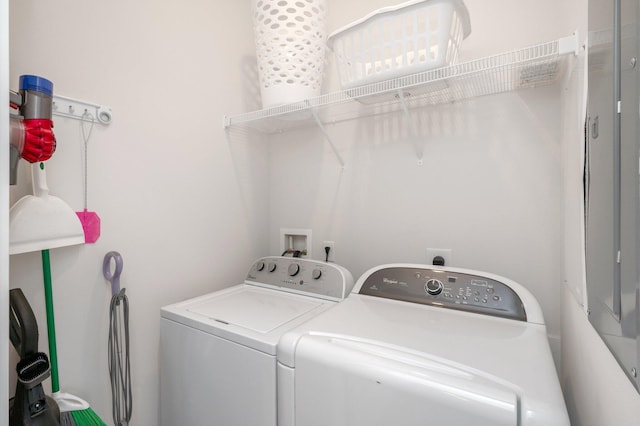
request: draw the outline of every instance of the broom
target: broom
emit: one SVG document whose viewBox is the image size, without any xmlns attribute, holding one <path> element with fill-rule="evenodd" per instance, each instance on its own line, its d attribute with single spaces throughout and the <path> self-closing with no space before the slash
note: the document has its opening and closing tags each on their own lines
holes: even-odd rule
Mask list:
<svg viewBox="0 0 640 426">
<path fill-rule="evenodd" d="M 63 426 L 107 426 L 94 411 L 90 408 L 88 403 L 80 398 L 67 393 L 60 392 L 57 359 L 57 349 L 55 333 L 55 325 L 53 303 L 50 258 L 48 249 L 41 250 L 44 282 L 48 338 L 51 367 L 52 396 L 59 406 L 60 412 L 60 424 Z"/>
</svg>

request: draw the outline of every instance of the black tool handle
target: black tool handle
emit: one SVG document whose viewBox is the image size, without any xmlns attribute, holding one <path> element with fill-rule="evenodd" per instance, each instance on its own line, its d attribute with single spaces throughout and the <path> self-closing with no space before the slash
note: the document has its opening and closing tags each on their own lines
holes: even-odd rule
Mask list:
<svg viewBox="0 0 640 426">
<path fill-rule="evenodd" d="M 10 290 L 10 339 L 21 359 L 38 352 L 38 340 L 39 336 L 36 318 L 28 302 L 21 289 L 17 288 Z"/>
</svg>

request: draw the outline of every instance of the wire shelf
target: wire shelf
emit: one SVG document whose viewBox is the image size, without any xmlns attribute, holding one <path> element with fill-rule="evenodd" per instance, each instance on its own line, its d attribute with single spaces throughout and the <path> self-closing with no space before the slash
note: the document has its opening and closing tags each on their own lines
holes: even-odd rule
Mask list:
<svg viewBox="0 0 640 426">
<path fill-rule="evenodd" d="M 578 36 L 574 35 L 549 42 L 471 61 L 370 84 L 347 90 L 333 92 L 294 103 L 251 112 L 224 117 L 224 128 L 237 126 L 254 128 L 263 132 L 270 133 L 322 123 L 333 122 L 373 115 L 380 112 L 380 106 L 384 107 L 385 112 L 403 109 L 407 103 L 411 108 L 455 102 L 477 97 L 551 84 L 557 81 L 563 74 L 568 57 L 578 52 Z"/>
</svg>

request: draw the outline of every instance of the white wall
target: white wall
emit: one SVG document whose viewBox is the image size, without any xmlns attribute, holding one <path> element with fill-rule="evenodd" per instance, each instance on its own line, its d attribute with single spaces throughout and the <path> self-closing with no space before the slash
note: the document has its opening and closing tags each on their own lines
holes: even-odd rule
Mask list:
<svg viewBox="0 0 640 426">
<path fill-rule="evenodd" d="M 6 159 L 9 155 L 8 126 L 9 115 L 8 99 L 9 63 L 8 0 L 0 0 L 0 130 L 0 158 Z M 0 301 L 0 318 L 8 318 L 8 311 L 9 265 L 8 248 L 8 229 L 9 181 L 8 162 L 3 160 L 0 164 Z M 0 369 L 8 371 L 9 367 L 8 354 L 9 340 L 8 327 L 0 327 Z M 7 413 L 9 393 L 8 388 L 8 379 L 0 380 L 0 413 Z M 0 425 L 7 425 L 8 416 L 1 416 Z"/>
<path fill-rule="evenodd" d="M 423 165 L 418 167 L 403 116 L 379 117 L 328 127 L 347 164 L 343 172 L 319 134 L 301 131 L 275 137 L 271 140 L 271 200 L 272 242 L 276 241 L 279 227 L 309 228 L 313 230 L 314 252 L 319 258 L 323 239 L 336 241 L 336 262 L 345 264 L 356 277 L 377 264 L 396 262 L 426 262 L 426 247 L 452 248 L 455 266 L 489 271 L 512 278 L 531 289 L 541 303 L 552 335 L 559 336 L 560 304 L 554 293 L 561 286 L 562 251 L 562 198 L 559 130 L 558 87 L 551 87 L 532 92 L 501 95 L 423 110 L 413 115 L 420 123 L 420 135 L 425 148 Z"/>
<path fill-rule="evenodd" d="M 124 257 L 122 283 L 129 297 L 134 395 L 133 425 L 158 425 L 158 368 L 159 308 L 163 305 L 243 281 L 249 262 L 266 252 L 266 193 L 266 150 L 258 141 L 250 142 L 245 134 L 234 135 L 233 144 L 228 141 L 222 128 L 222 115 L 255 108 L 246 92 L 255 89 L 251 63 L 254 50 L 249 2 L 194 0 L 188 2 L 144 1 L 79 2 L 68 0 L 49 2 L 11 0 L 10 7 L 11 54 L 10 85 L 17 90 L 19 74 L 39 74 L 53 81 L 56 94 L 108 105 L 113 109 L 113 124 L 94 127 L 89 144 L 89 209 L 98 212 L 102 220 L 102 236 L 96 244 L 56 249 L 51 251 L 61 389 L 86 398 L 106 422 L 111 423 L 111 399 L 106 361 L 110 288 L 101 273 L 103 255 L 117 249 Z M 50 190 L 77 210 L 82 210 L 82 140 L 79 121 L 54 117 L 58 150 L 47 164 Z M 11 287 L 22 287 L 38 315 L 41 347 L 46 349 L 46 337 L 40 253 L 11 256 Z M 28 167 L 22 164 L 17 187 L 11 189 L 12 201 L 30 191 Z"/>
</svg>

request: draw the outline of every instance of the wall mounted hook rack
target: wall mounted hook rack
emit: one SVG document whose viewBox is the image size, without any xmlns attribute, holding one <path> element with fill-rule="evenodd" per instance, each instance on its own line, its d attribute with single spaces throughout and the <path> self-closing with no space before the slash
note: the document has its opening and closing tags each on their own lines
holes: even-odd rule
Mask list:
<svg viewBox="0 0 640 426">
<path fill-rule="evenodd" d="M 97 122 L 106 125 L 110 124 L 112 120 L 112 110 L 108 107 L 88 102 L 62 96 L 54 95 L 53 98 L 53 115 L 54 115 L 81 120 L 88 114 Z"/>
</svg>

